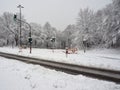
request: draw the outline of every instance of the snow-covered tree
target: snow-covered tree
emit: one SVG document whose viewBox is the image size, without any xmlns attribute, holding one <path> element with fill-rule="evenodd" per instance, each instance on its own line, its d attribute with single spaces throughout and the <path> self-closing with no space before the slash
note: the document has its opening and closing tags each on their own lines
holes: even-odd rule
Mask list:
<svg viewBox="0 0 120 90">
<path fill-rule="evenodd" d="M 6 31 L 8 32 L 5 34 L 9 34 L 5 36 L 7 36 L 7 38 L 6 40 L 10 40 L 11 41 L 8 42 L 12 42 L 16 41 L 16 46 L 18 43 L 18 31 L 16 25 L 16 24 L 13 19 L 13 14 L 8 12 L 4 12 L 6 13 L 2 13 L 4 14 L 2 15 L 0 20 L 1 22 L 1 28 L 2 28 Z M 14 37 L 12 41 L 11 40 L 10 37 L 9 39 L 9 35 L 11 37 L 11 34 L 13 38 Z"/>
<path fill-rule="evenodd" d="M 77 28 L 78 30 L 76 34 L 79 34 L 76 36 L 78 37 L 74 39 L 77 40 L 77 44 L 78 43 L 80 47 L 80 49 L 83 43 L 83 39 L 84 40 L 86 41 L 88 46 L 90 46 L 90 45 L 95 43 L 94 38 L 95 33 L 97 28 L 96 25 L 94 12 L 91 10 L 87 8 L 86 9 L 82 9 L 84 10 L 80 9 L 80 13 L 79 11 L 77 22 L 78 20 L 77 24 Z"/>
<path fill-rule="evenodd" d="M 76 28 L 75 25 L 68 25 L 64 31 L 62 32 L 64 39 L 63 43 L 64 41 L 65 43 L 65 44 L 68 48 L 72 48 L 73 46 L 73 42 L 74 36 L 73 36 L 75 32 Z"/>
<path fill-rule="evenodd" d="M 113 3 L 108 5 L 104 10 L 103 8 L 104 13 L 102 14 L 104 14 L 103 18 L 104 16 L 103 21 L 103 32 L 104 30 L 103 39 L 105 43 L 105 46 L 108 47 L 120 46 L 120 42 L 119 44 L 120 38 L 120 32 L 119 34 L 120 30 L 120 10 L 118 6 L 119 6 L 119 0 L 113 0 Z"/>
<path fill-rule="evenodd" d="M 51 42 L 51 38 L 56 37 L 56 32 L 57 32 L 55 28 L 51 26 L 49 22 L 46 22 L 44 26 L 43 27 L 43 32 L 46 38 L 44 40 L 45 45 L 47 48 L 51 48 L 52 46 Z"/>
<path fill-rule="evenodd" d="M 116 38 L 116 43 L 114 44 L 118 47 L 119 46 L 120 48 L 120 0 L 113 0 L 114 13 L 114 17 L 116 25 L 115 31 L 117 31 L 116 37 L 115 36 L 114 41 L 115 39 Z"/>
<path fill-rule="evenodd" d="M 32 33 L 33 43 L 32 43 L 34 47 L 42 47 L 43 42 L 42 39 L 42 28 L 40 24 L 34 23 L 29 24 L 31 25 L 32 29 L 32 31 L 31 29 Z"/>
</svg>

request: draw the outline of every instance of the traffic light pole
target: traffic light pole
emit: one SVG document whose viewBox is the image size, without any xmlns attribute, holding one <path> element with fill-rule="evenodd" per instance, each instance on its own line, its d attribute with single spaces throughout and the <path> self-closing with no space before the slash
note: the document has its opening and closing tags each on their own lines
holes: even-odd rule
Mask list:
<svg viewBox="0 0 120 90">
<path fill-rule="evenodd" d="M 30 54 L 32 50 L 32 41 L 28 42 L 30 43 Z M 29 35 L 31 39 L 31 26 L 29 24 L 30 28 L 30 34 Z"/>
<path fill-rule="evenodd" d="M 29 32 L 30 30 L 29 35 L 30 39 L 31 37 L 31 41 L 29 42 L 30 44 L 30 53 L 32 53 L 32 41 L 31 32 L 31 28 L 30 24 L 24 21 L 21 21 L 25 23 L 29 26 Z"/>
<path fill-rule="evenodd" d="M 14 19 L 22 22 L 28 25 L 29 27 L 29 32 L 30 30 L 29 35 L 29 39 L 30 37 L 31 41 L 29 41 L 30 45 L 30 53 L 32 53 L 32 41 L 31 32 L 31 28 L 30 24 L 24 21 L 17 19 L 17 15 L 14 15 Z"/>
</svg>

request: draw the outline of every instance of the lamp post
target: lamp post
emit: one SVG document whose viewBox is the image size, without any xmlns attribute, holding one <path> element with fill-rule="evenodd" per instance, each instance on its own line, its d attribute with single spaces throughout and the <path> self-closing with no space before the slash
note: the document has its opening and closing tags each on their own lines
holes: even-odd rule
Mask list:
<svg viewBox="0 0 120 90">
<path fill-rule="evenodd" d="M 21 40 L 21 8 L 25 8 L 23 6 L 19 5 L 16 7 L 19 8 L 20 12 L 20 47 L 22 47 Z"/>
</svg>

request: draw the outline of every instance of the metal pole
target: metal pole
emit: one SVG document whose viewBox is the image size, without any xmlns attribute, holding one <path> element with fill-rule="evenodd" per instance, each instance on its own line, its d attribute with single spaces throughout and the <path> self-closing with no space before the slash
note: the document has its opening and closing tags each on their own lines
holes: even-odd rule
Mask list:
<svg viewBox="0 0 120 90">
<path fill-rule="evenodd" d="M 21 6 L 20 9 L 20 47 L 22 47 L 21 42 Z"/>
<path fill-rule="evenodd" d="M 30 54 L 32 50 L 32 42 L 30 42 Z M 30 28 L 30 39 L 31 37 L 31 26 Z"/>
<path fill-rule="evenodd" d="M 22 47 L 21 38 L 21 8 L 25 8 L 23 6 L 19 5 L 16 7 L 20 9 L 20 49 Z"/>
</svg>

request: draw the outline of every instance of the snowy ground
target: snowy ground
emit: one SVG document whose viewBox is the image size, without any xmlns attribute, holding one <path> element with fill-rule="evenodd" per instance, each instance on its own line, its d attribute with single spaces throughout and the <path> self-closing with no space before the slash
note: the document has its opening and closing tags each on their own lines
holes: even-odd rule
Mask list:
<svg viewBox="0 0 120 90">
<path fill-rule="evenodd" d="M 8 59 L 1 57 L 0 58 L 0 90 L 120 90 L 120 84 L 117 84 L 110 82 L 94 79 L 85 77 L 86 76 L 78 75 L 72 75 L 66 74 L 62 72 L 58 72 L 54 70 L 50 70 L 45 68 L 38 65 L 27 64 L 16 60 Z"/>
<path fill-rule="evenodd" d="M 83 65 L 95 67 L 104 68 L 118 70 L 120 70 L 120 49 L 114 50 L 116 49 L 104 49 L 100 50 L 102 49 L 88 50 L 85 54 L 82 50 L 77 53 L 79 54 L 69 54 L 67 58 L 66 57 L 66 56 L 64 52 L 66 51 L 62 50 L 54 50 L 54 54 L 52 51 L 53 50 L 47 49 L 39 49 L 33 48 L 32 50 L 32 54 L 29 53 L 29 48 L 27 49 L 22 49 L 22 53 L 21 51 L 20 53 L 18 48 L 2 47 L 1 49 L 0 47 L 0 51 L 10 53 L 21 55 L 33 57 L 49 60 L 53 60 L 58 62 L 59 60 L 59 62 L 70 63 L 74 64 Z"/>
</svg>

